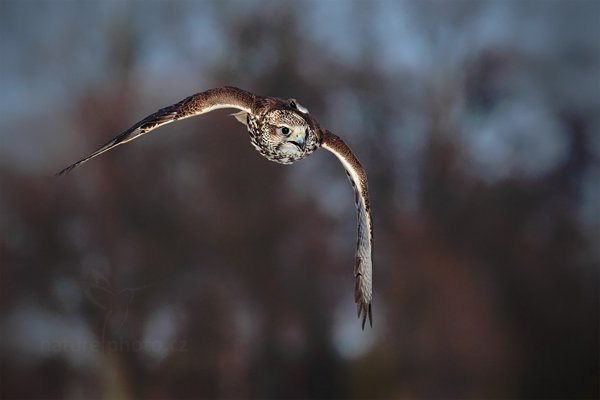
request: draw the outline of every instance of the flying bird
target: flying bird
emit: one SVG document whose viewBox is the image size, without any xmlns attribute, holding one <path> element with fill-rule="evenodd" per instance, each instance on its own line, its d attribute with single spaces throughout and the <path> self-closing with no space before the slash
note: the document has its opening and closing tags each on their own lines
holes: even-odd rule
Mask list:
<svg viewBox="0 0 600 400">
<path fill-rule="evenodd" d="M 351 149 L 337 136 L 326 129 L 321 128 L 305 107 L 301 106 L 295 99 L 283 99 L 259 96 L 235 87 L 224 87 L 207 90 L 193 95 L 175 104 L 161 109 L 138 122 L 89 155 L 61 170 L 58 175 L 65 174 L 93 158 L 117 146 L 131 141 L 166 124 L 187 118 L 197 116 L 218 109 L 229 108 L 238 110 L 233 116 L 247 127 L 252 145 L 267 159 L 282 164 L 291 164 L 310 155 L 321 146 L 334 154 L 343 166 L 354 190 L 357 213 L 358 237 L 354 272 L 355 278 L 355 298 L 359 320 L 361 317 L 363 330 L 367 317 L 372 327 L 371 303 L 372 299 L 372 250 L 373 232 L 368 193 L 366 173 Z"/>
</svg>

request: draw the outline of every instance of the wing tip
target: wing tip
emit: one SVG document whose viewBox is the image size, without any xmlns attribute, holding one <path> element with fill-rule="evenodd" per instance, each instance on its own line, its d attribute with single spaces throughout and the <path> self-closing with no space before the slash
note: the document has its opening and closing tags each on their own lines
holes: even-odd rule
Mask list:
<svg viewBox="0 0 600 400">
<path fill-rule="evenodd" d="M 74 164 L 70 165 L 56 173 L 55 172 L 55 176 L 60 176 L 65 175 L 69 173 L 75 168 L 78 166 L 78 162 Z"/>
<path fill-rule="evenodd" d="M 360 320 L 362 316 L 362 318 L 361 327 L 363 331 L 365 327 L 367 318 L 368 318 L 370 327 L 372 328 L 373 327 L 372 320 L 372 311 L 371 302 L 367 303 L 362 301 L 357 302 L 358 317 Z"/>
</svg>

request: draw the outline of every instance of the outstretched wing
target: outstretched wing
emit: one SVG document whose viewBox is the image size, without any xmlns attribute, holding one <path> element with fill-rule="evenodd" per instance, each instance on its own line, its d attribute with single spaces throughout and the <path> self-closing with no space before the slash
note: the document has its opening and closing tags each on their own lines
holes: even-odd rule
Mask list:
<svg viewBox="0 0 600 400">
<path fill-rule="evenodd" d="M 71 170 L 93 158 L 121 144 L 126 143 L 159 127 L 172 122 L 206 113 L 221 108 L 235 108 L 247 113 L 252 113 L 255 101 L 255 96 L 248 92 L 234 87 L 224 87 L 209 90 L 195 94 L 175 104 L 161 109 L 140 121 L 104 145 L 88 156 L 61 170 L 58 175 L 70 172 Z"/>
<path fill-rule="evenodd" d="M 358 317 L 362 317 L 362 328 L 364 329 L 367 316 L 372 327 L 372 320 L 371 304 L 372 296 L 372 241 L 373 235 L 366 174 L 360 163 L 351 150 L 339 137 L 328 131 L 323 131 L 322 147 L 333 153 L 341 162 L 352 185 L 355 192 L 355 200 L 358 216 L 358 233 L 355 272 L 355 300 L 358 311 Z"/>
</svg>

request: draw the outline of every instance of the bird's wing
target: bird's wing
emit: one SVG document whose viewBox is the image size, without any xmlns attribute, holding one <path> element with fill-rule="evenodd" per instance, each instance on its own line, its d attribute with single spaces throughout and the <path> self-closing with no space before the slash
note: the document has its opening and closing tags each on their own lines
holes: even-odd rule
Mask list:
<svg viewBox="0 0 600 400">
<path fill-rule="evenodd" d="M 210 112 L 216 109 L 227 108 L 234 108 L 246 113 L 252 113 L 255 101 L 255 96 L 248 92 L 234 87 L 224 87 L 209 90 L 195 94 L 177 103 L 159 110 L 153 114 L 145 118 L 123 132 L 88 156 L 61 170 L 58 174 L 62 174 L 67 173 L 78 166 L 99 155 L 121 144 L 126 143 L 161 126 L 172 122 Z"/>
<path fill-rule="evenodd" d="M 323 136 L 322 147 L 333 153 L 341 162 L 352 185 L 355 192 L 355 200 L 358 216 L 358 233 L 355 272 L 355 302 L 357 303 L 358 317 L 362 317 L 362 328 L 364 329 L 367 316 L 372 327 L 372 320 L 371 304 L 372 296 L 372 243 L 373 235 L 366 174 L 360 163 L 351 150 L 339 137 L 328 131 L 324 131 Z"/>
</svg>

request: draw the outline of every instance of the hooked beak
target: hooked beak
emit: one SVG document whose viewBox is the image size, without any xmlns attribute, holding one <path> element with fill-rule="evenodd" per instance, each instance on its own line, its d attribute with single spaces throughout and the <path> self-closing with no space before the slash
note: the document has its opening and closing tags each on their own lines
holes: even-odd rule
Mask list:
<svg viewBox="0 0 600 400">
<path fill-rule="evenodd" d="M 306 146 L 306 144 L 308 137 L 308 129 L 306 129 L 303 134 L 299 134 L 294 138 L 290 142 L 296 146 L 302 151 L 304 151 Z"/>
</svg>

